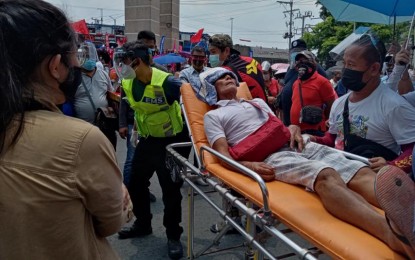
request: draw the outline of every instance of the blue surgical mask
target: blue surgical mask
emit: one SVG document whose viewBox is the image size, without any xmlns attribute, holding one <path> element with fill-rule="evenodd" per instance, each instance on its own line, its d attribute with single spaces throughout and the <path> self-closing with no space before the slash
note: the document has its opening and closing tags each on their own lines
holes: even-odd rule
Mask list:
<svg viewBox="0 0 415 260">
<path fill-rule="evenodd" d="M 88 71 L 91 71 L 95 69 L 96 67 L 96 61 L 94 60 L 88 59 L 82 64 L 82 68 Z"/>
<path fill-rule="evenodd" d="M 213 54 L 209 55 L 209 62 L 212 68 L 214 67 L 218 67 L 222 65 L 223 62 L 219 60 L 219 54 Z"/>
</svg>

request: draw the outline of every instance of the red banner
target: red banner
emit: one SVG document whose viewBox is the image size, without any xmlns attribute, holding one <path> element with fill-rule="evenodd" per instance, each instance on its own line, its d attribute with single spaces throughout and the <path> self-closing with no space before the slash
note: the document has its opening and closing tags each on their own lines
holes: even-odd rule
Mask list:
<svg viewBox="0 0 415 260">
<path fill-rule="evenodd" d="M 79 21 L 71 23 L 71 25 L 75 32 L 82 34 L 88 35 L 89 33 L 89 31 L 86 24 L 85 19 Z"/>
<path fill-rule="evenodd" d="M 199 29 L 197 33 L 195 35 L 191 36 L 190 41 L 192 43 L 197 43 L 201 41 L 199 40 L 201 40 L 204 28 L 200 28 L 202 29 Z"/>
</svg>

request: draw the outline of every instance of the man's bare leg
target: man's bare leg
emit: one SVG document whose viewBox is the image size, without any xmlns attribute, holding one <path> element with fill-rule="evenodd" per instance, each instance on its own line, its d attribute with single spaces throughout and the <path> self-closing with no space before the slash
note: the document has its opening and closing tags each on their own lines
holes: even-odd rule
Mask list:
<svg viewBox="0 0 415 260">
<path fill-rule="evenodd" d="M 408 251 L 400 241 L 395 236 L 391 231 L 386 221 L 385 217 L 378 212 L 361 196 L 348 188 L 337 172 L 330 168 L 326 168 L 320 172 L 315 182 L 314 190 L 320 197 L 325 208 L 333 215 L 342 220 L 362 229 L 383 241 L 392 248 L 392 249 L 402 253 L 408 254 L 411 258 L 415 256 L 413 250 Z M 372 189 L 374 187 L 372 183 Z"/>
<path fill-rule="evenodd" d="M 354 191 L 360 195 L 367 201 L 371 204 L 375 206 L 379 207 L 378 201 L 377 200 L 375 194 L 374 184 L 376 176 L 376 173 L 373 171 L 368 167 L 363 167 L 365 168 L 361 168 L 349 182 L 347 185 L 350 189 Z"/>
</svg>

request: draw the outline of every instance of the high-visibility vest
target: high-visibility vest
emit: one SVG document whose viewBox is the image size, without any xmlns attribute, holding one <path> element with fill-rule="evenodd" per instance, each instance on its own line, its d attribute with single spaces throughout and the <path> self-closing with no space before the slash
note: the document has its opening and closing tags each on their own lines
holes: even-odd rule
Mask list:
<svg viewBox="0 0 415 260">
<path fill-rule="evenodd" d="M 137 129 L 141 136 L 146 137 L 150 136 L 157 137 L 165 137 L 174 136 L 182 131 L 183 127 L 183 119 L 182 119 L 180 106 L 178 102 L 174 101 L 172 105 L 169 105 L 162 86 L 169 74 L 155 68 L 152 68 L 152 75 L 151 82 L 146 86 L 142 97 L 140 101 L 135 101 L 133 95 L 133 79 L 129 80 L 122 80 L 122 86 L 130 106 L 135 111 L 135 118 L 137 125 Z"/>
</svg>

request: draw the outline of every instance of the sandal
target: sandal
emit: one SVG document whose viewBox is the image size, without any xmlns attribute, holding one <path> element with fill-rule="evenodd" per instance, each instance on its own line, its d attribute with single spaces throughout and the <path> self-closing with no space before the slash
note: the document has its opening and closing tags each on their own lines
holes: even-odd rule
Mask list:
<svg viewBox="0 0 415 260">
<path fill-rule="evenodd" d="M 391 166 L 385 166 L 377 173 L 375 184 L 375 191 L 376 197 L 381 208 L 385 211 L 386 219 L 393 233 L 399 240 L 415 249 L 414 217 L 415 203 L 415 184 L 407 174 L 397 167 Z M 398 232 L 391 227 L 390 222 L 391 220 L 397 228 Z"/>
</svg>

